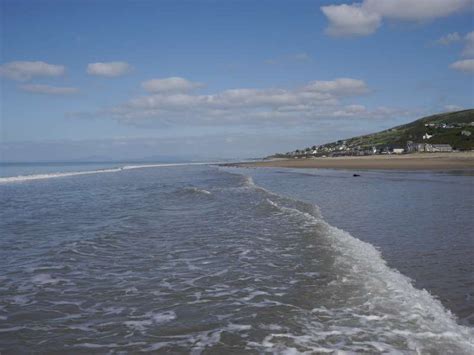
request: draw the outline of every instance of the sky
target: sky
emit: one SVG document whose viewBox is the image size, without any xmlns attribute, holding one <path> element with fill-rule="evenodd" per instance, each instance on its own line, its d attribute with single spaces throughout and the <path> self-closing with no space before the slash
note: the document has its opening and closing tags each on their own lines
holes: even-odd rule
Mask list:
<svg viewBox="0 0 474 355">
<path fill-rule="evenodd" d="M 205 0 L 186 1 L 116 0 L 0 0 L 1 39 L 0 66 L 1 93 L 0 156 L 1 161 L 40 161 L 106 159 L 118 160 L 176 158 L 188 160 L 259 157 L 381 130 L 431 114 L 474 107 L 474 0 L 367 0 L 353 1 Z"/>
</svg>

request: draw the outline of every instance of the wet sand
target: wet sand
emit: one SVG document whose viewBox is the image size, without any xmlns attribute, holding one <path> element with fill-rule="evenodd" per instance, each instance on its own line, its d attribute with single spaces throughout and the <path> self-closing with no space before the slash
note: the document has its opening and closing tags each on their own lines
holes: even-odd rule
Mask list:
<svg viewBox="0 0 474 355">
<path fill-rule="evenodd" d="M 474 170 L 474 152 L 458 152 L 454 153 L 423 153 L 400 155 L 384 155 L 353 157 L 318 158 L 296 159 L 279 159 L 233 164 L 242 167 L 272 167 L 295 168 L 318 168 L 341 169 L 372 169 L 389 170 L 393 169 L 400 170 Z"/>
</svg>

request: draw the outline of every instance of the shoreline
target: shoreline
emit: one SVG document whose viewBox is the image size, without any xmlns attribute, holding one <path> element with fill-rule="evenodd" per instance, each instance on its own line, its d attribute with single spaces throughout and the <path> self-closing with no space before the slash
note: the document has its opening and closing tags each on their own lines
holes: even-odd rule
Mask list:
<svg viewBox="0 0 474 355">
<path fill-rule="evenodd" d="M 378 155 L 354 157 L 355 156 L 320 158 L 294 159 L 283 159 L 265 160 L 254 162 L 247 162 L 228 164 L 224 164 L 224 166 L 244 167 L 246 168 L 257 167 L 282 168 L 311 168 L 334 169 L 365 170 L 429 170 L 433 171 L 438 170 L 442 171 L 451 170 L 474 170 L 474 152 L 441 153 L 420 153 L 400 155 Z"/>
</svg>

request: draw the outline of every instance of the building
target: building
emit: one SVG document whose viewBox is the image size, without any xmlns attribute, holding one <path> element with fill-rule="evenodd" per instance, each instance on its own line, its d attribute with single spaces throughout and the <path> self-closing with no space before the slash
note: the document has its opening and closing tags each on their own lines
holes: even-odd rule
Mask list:
<svg viewBox="0 0 474 355">
<path fill-rule="evenodd" d="M 435 152 L 451 152 L 453 151 L 452 147 L 448 144 L 434 144 L 432 145 Z"/>
<path fill-rule="evenodd" d="M 427 140 L 433 137 L 434 136 L 427 133 L 425 133 L 422 138 L 424 139 L 422 140 Z"/>
<path fill-rule="evenodd" d="M 461 130 L 461 135 L 469 137 L 467 136 L 471 136 L 471 132 L 467 130 L 463 130 L 462 132 Z"/>
<path fill-rule="evenodd" d="M 410 153 L 419 152 L 425 152 L 425 143 L 415 143 L 411 141 L 408 141 L 407 144 L 406 151 Z"/>
<path fill-rule="evenodd" d="M 425 150 L 428 152 L 451 152 L 453 151 L 452 147 L 448 144 L 426 144 L 425 146 Z"/>
<path fill-rule="evenodd" d="M 394 148 L 393 151 L 394 154 L 403 154 L 405 151 L 405 149 L 403 148 Z"/>
</svg>

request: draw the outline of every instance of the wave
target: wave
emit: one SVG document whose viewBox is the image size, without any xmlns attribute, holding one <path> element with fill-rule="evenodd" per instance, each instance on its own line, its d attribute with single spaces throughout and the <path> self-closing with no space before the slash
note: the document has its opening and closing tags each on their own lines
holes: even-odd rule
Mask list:
<svg viewBox="0 0 474 355">
<path fill-rule="evenodd" d="M 107 169 L 101 169 L 85 171 L 61 172 L 46 173 L 40 174 L 23 175 L 8 177 L 0 177 L 0 184 L 14 183 L 19 182 L 26 182 L 36 180 L 41 180 L 46 179 L 67 177 L 96 174 L 107 173 L 115 173 L 127 170 L 150 168 L 167 167 L 187 166 L 202 165 L 208 165 L 221 164 L 218 162 L 213 162 L 205 163 L 200 162 L 196 163 L 177 163 L 155 164 L 131 165 L 125 165 L 125 166 Z"/>
<path fill-rule="evenodd" d="M 329 294 L 345 296 L 339 307 L 332 309 L 313 309 L 314 315 L 321 311 L 332 318 L 334 323 L 333 329 L 338 329 L 343 332 L 348 330 L 344 320 L 349 315 L 361 328 L 368 327 L 367 331 L 386 341 L 378 342 L 379 351 L 398 352 L 393 344 L 402 339 L 414 352 L 470 354 L 474 353 L 474 329 L 458 324 L 455 316 L 427 291 L 415 288 L 412 284 L 412 280 L 395 269 L 389 267 L 379 251 L 372 245 L 353 236 L 347 232 L 332 226 L 323 219 L 318 208 L 308 203 L 276 194 L 255 184 L 251 177 L 242 175 L 242 186 L 265 194 L 264 203 L 293 219 L 299 224 L 321 236 L 335 254 L 334 266 L 338 278 L 329 284 Z M 311 348 L 315 351 L 323 351 L 318 345 L 317 339 L 321 337 L 321 329 L 315 329 L 312 324 L 308 324 L 307 332 L 310 336 L 293 337 L 293 342 L 305 348 Z M 267 348 L 274 349 L 281 345 L 279 338 L 288 338 L 288 334 L 276 334 L 266 337 L 264 343 Z M 334 349 L 324 349 L 324 351 L 334 351 Z"/>
<path fill-rule="evenodd" d="M 88 171 L 65 172 L 61 172 L 42 174 L 23 175 L 11 177 L 4 177 L 0 178 L 0 183 L 26 182 L 28 181 L 55 178 L 75 176 L 95 174 L 104 173 L 109 173 L 118 172 L 122 170 L 122 168 L 113 168 L 111 169 L 104 169 Z"/>
<path fill-rule="evenodd" d="M 197 194 L 211 195 L 212 194 L 210 191 L 196 187 L 187 187 L 180 190 L 186 193 Z"/>
</svg>

